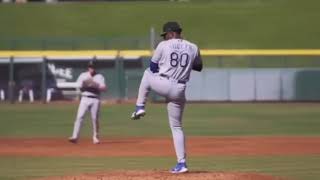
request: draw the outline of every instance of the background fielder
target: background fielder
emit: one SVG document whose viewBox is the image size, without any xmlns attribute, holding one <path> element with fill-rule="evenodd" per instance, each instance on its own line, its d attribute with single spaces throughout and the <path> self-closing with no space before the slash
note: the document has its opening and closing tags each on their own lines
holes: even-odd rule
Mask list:
<svg viewBox="0 0 320 180">
<path fill-rule="evenodd" d="M 180 26 L 177 22 L 167 22 L 163 27 L 163 32 L 161 35 L 165 39 L 157 46 L 150 63 L 150 67 L 145 71 L 140 84 L 138 97 L 136 104 L 136 108 L 131 117 L 133 119 L 138 119 L 145 115 L 145 106 L 148 95 L 151 90 L 166 98 L 169 122 L 173 137 L 174 147 L 176 152 L 178 164 L 170 171 L 173 173 L 183 173 L 188 171 L 186 162 L 185 139 L 184 133 L 182 127 L 182 117 L 186 100 L 185 97 L 186 84 L 189 80 L 190 74 L 192 69 L 198 71 L 202 71 L 202 59 L 198 47 L 194 44 L 186 40 L 182 39 L 181 34 L 182 30 Z"/>
<path fill-rule="evenodd" d="M 93 133 L 93 144 L 100 144 L 99 135 L 99 125 L 100 103 L 101 105 L 100 98 L 100 93 L 106 90 L 105 78 L 100 74 L 96 73 L 96 61 L 90 61 L 88 65 L 88 71 L 80 74 L 77 80 L 81 90 L 81 100 L 78 109 L 76 120 L 74 123 L 74 127 L 72 136 L 68 140 L 73 143 L 77 143 L 82 123 L 85 117 L 85 113 L 89 110 L 91 114 L 92 125 Z"/>
</svg>

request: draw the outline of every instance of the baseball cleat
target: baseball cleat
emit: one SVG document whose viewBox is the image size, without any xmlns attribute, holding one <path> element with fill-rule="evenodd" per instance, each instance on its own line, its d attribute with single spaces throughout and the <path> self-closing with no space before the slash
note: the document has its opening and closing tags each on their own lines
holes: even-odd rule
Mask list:
<svg viewBox="0 0 320 180">
<path fill-rule="evenodd" d="M 77 138 L 73 138 L 71 137 L 67 140 L 71 143 L 76 144 L 77 142 Z"/>
<path fill-rule="evenodd" d="M 100 144 L 100 140 L 98 138 L 94 137 L 93 140 L 93 144 Z"/>
<path fill-rule="evenodd" d="M 171 173 L 176 174 L 189 172 L 188 171 L 186 163 L 178 163 L 175 167 L 171 169 Z"/>
<path fill-rule="evenodd" d="M 145 116 L 146 113 L 144 107 L 142 106 L 137 106 L 136 109 L 136 111 L 132 113 L 131 118 L 133 120 L 137 120 L 144 116 Z"/>
</svg>

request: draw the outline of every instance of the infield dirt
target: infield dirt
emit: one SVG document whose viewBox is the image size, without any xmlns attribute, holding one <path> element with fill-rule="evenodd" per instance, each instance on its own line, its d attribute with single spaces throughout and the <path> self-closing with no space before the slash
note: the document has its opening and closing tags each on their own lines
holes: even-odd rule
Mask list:
<svg viewBox="0 0 320 180">
<path fill-rule="evenodd" d="M 97 145 L 92 144 L 91 139 L 82 139 L 76 144 L 69 143 L 67 139 L 57 138 L 0 138 L 0 156 L 23 156 L 46 157 L 68 157 L 70 156 L 81 157 L 165 157 L 170 156 L 175 157 L 171 138 L 162 138 L 108 138 L 102 139 L 102 143 Z M 320 137 L 189 137 L 187 140 L 187 151 L 190 156 L 208 156 L 231 155 L 243 156 L 260 155 L 320 155 Z M 277 180 L 282 178 L 253 173 L 221 172 L 200 172 L 192 171 L 189 173 L 181 175 L 173 175 L 166 171 L 157 170 L 141 171 L 130 171 L 119 170 L 88 174 L 83 174 L 72 176 L 46 177 L 40 180 L 139 180 L 219 180 Z"/>
</svg>

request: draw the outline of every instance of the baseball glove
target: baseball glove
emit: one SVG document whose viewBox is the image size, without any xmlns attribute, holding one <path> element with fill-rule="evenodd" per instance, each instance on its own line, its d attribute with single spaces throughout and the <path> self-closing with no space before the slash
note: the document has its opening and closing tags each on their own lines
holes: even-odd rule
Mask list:
<svg viewBox="0 0 320 180">
<path fill-rule="evenodd" d="M 99 87 L 98 83 L 94 82 L 95 81 L 91 78 L 88 79 L 85 80 L 85 82 L 84 80 L 82 86 L 85 88 L 98 88 Z"/>
</svg>

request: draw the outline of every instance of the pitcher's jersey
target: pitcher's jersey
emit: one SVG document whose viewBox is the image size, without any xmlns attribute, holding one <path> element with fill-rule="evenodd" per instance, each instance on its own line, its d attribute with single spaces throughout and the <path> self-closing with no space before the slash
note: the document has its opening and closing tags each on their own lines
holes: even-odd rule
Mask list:
<svg viewBox="0 0 320 180">
<path fill-rule="evenodd" d="M 187 82 L 189 79 L 190 74 L 193 66 L 193 62 L 201 58 L 198 47 L 194 44 L 186 40 L 180 39 L 172 39 L 160 42 L 155 50 L 151 62 L 158 63 L 159 69 L 159 73 L 167 76 L 176 80 L 181 80 Z"/>
<path fill-rule="evenodd" d="M 106 86 L 105 83 L 105 79 L 101 74 L 97 74 L 92 77 L 90 73 L 88 72 L 84 72 L 80 74 L 77 80 L 77 82 L 80 88 L 81 87 L 82 87 L 83 82 L 88 79 L 93 78 L 93 81 L 99 84 L 100 87 L 105 86 Z M 83 91 L 81 94 L 81 95 L 86 96 L 98 96 L 99 94 L 100 93 L 96 93 L 87 91 Z"/>
</svg>

